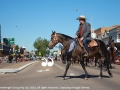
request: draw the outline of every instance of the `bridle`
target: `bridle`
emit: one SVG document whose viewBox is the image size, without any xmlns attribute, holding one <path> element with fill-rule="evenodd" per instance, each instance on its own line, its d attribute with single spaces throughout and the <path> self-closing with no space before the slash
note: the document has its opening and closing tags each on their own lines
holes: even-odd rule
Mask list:
<svg viewBox="0 0 120 90">
<path fill-rule="evenodd" d="M 53 40 L 55 43 L 56 45 L 58 42 L 58 38 L 56 33 L 53 35 L 52 36 Z"/>
</svg>

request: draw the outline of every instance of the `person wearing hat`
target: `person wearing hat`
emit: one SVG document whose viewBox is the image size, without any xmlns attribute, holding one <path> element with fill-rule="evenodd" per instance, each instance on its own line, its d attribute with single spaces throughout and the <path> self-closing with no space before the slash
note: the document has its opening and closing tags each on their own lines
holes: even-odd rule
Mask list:
<svg viewBox="0 0 120 90">
<path fill-rule="evenodd" d="M 108 47 L 111 47 L 112 36 L 109 36 L 108 45 Z"/>
<path fill-rule="evenodd" d="M 111 44 L 112 41 L 114 44 L 114 40 L 112 40 L 112 36 L 109 36 L 108 45 L 107 51 L 108 50 L 110 50 Z M 117 47 L 114 46 L 114 51 L 117 51 Z"/>
<path fill-rule="evenodd" d="M 87 52 L 85 52 L 84 56 L 88 56 L 89 53 L 88 42 L 90 42 L 92 38 L 91 37 L 91 25 L 87 22 L 85 21 L 87 20 L 85 16 L 82 15 L 75 20 L 79 20 L 79 24 L 80 22 L 79 27 L 76 33 L 75 38 L 80 38 L 81 42 L 82 41 Z"/>
<path fill-rule="evenodd" d="M 81 38 L 79 39 L 82 41 L 87 52 L 85 52 L 84 56 L 88 56 L 89 54 L 88 42 L 91 41 L 92 37 L 91 39 L 91 25 L 87 22 L 85 21 L 87 20 L 85 16 L 82 15 L 80 16 L 75 20 L 79 20 L 79 24 L 80 22 L 79 27 L 75 35 L 75 38 Z M 69 50 L 67 54 L 68 59 L 72 58 L 71 57 L 72 51 L 74 49 L 75 43 L 75 39 L 74 39 L 72 43 L 71 42 Z"/>
</svg>

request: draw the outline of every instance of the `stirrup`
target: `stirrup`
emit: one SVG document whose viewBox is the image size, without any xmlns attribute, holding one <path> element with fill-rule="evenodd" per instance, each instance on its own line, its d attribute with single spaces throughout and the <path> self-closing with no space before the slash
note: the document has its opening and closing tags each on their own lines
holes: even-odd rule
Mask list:
<svg viewBox="0 0 120 90">
<path fill-rule="evenodd" d="M 85 56 L 85 57 L 90 55 L 87 53 L 89 52 L 85 52 L 83 56 Z"/>
</svg>

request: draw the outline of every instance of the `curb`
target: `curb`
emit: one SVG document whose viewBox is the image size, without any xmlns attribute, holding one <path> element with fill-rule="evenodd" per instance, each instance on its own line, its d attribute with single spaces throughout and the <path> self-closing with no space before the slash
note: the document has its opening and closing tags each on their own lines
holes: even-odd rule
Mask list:
<svg viewBox="0 0 120 90">
<path fill-rule="evenodd" d="M 0 69 L 0 73 L 16 73 L 31 65 L 36 62 L 37 61 L 33 62 L 27 64 L 15 69 Z"/>
</svg>

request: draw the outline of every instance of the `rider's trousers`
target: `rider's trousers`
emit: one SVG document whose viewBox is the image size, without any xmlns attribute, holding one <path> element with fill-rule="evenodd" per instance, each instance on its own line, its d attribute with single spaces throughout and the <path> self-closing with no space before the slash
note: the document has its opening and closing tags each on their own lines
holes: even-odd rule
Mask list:
<svg viewBox="0 0 120 90">
<path fill-rule="evenodd" d="M 83 41 L 84 46 L 87 52 L 89 53 L 88 42 L 90 41 L 85 38 Z"/>
</svg>

